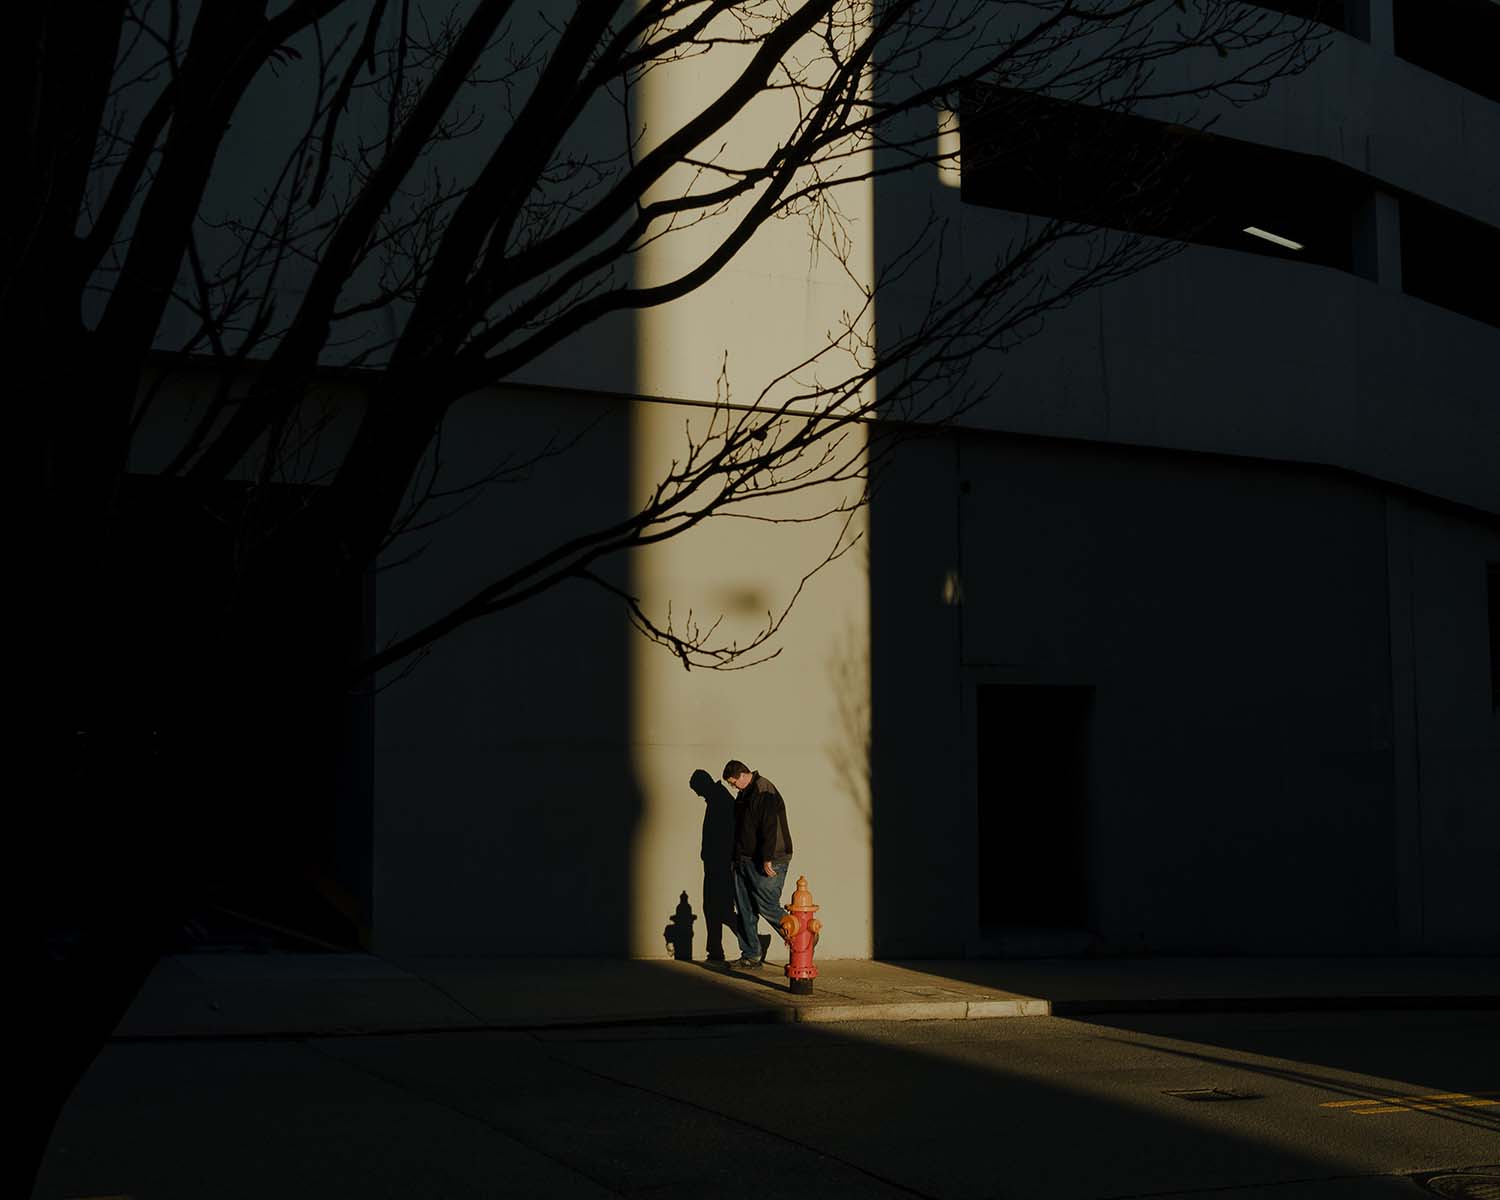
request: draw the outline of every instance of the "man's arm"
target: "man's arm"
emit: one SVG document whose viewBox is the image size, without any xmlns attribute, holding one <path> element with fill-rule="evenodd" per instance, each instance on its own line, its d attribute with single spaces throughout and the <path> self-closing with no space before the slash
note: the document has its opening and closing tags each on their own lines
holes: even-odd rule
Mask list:
<svg viewBox="0 0 1500 1200">
<path fill-rule="evenodd" d="M 782 804 L 780 794 L 773 790 L 765 790 L 758 795 L 757 830 L 757 848 L 762 858 L 761 866 L 764 875 L 768 877 L 775 875 L 774 865 L 770 859 L 771 848 L 776 844 L 779 821 L 779 809 Z"/>
</svg>

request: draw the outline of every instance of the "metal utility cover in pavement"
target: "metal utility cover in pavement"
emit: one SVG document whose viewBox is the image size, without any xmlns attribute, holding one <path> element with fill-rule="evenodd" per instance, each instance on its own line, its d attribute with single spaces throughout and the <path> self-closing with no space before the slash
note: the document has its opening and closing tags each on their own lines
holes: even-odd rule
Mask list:
<svg viewBox="0 0 1500 1200">
<path fill-rule="evenodd" d="M 1445 1172 L 1424 1178 L 1421 1182 L 1430 1191 L 1449 1200 L 1500 1200 L 1500 1168 L 1469 1171 Z"/>
<path fill-rule="evenodd" d="M 1163 1094 L 1176 1098 L 1193 1101 L 1230 1101 L 1258 1099 L 1258 1096 L 1220 1088 L 1192 1088 L 1190 1089 L 1165 1089 Z"/>
</svg>

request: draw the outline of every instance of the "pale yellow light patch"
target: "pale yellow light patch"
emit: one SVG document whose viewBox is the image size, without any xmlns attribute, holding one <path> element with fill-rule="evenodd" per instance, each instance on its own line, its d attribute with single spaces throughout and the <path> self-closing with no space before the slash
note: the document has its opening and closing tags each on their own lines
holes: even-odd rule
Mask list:
<svg viewBox="0 0 1500 1200">
<path fill-rule="evenodd" d="M 944 187 L 957 188 L 961 186 L 960 135 L 958 112 L 943 109 L 938 111 L 937 153 L 939 159 L 937 167 L 939 181 Z"/>
<path fill-rule="evenodd" d="M 871 946 L 869 743 L 868 567 L 863 544 L 811 580 L 779 635 L 761 653 L 780 649 L 776 659 L 743 671 L 686 670 L 672 655 L 640 638 L 633 644 L 633 764 L 643 805 L 634 848 L 633 954 L 662 955 L 662 929 L 684 889 L 696 914 L 694 957 L 704 954 L 700 841 L 704 803 L 687 785 L 697 768 L 718 777 L 727 758 L 740 758 L 778 784 L 787 800 L 795 848 L 791 879 L 806 874 L 824 924 L 818 953 L 829 957 L 868 957 Z M 715 404 L 836 412 L 872 398 L 867 386 L 837 408 L 790 400 L 812 386 L 831 386 L 859 372 L 875 327 L 867 293 L 874 275 L 872 186 L 865 180 L 838 189 L 837 213 L 825 214 L 820 245 L 804 215 L 768 222 L 713 280 L 678 302 L 638 313 L 636 393 L 690 403 L 637 402 L 633 421 L 633 501 L 642 502 L 692 440 L 709 435 Z M 841 517 L 808 524 L 780 524 L 724 516 L 631 556 L 632 589 L 654 620 L 683 622 L 689 610 L 704 628 L 722 616 L 714 642 L 747 641 L 787 605 L 801 577 L 823 558 L 840 532 Z M 645 82 L 643 152 L 720 94 L 749 51 L 726 47 L 652 72 Z M 665 284 L 701 263 L 753 201 L 748 198 L 691 227 L 675 229 L 637 254 L 636 286 Z M 796 100 L 788 91 L 761 95 L 728 131 L 696 149 L 697 157 L 737 164 L 762 161 L 795 122 Z M 853 492 L 821 489 L 756 505 L 749 516 L 800 517 L 825 510 Z M 659 199 L 723 184 L 681 165 L 652 194 Z M 835 169 L 847 176 L 869 171 L 872 158 L 864 151 Z M 864 446 L 864 429 L 856 427 L 844 454 Z M 819 50 L 815 42 L 793 57 L 810 63 Z M 815 359 L 786 381 L 774 381 L 799 363 Z M 725 949 L 734 956 L 734 936 L 726 930 Z M 848 532 L 863 531 L 862 512 Z"/>
<path fill-rule="evenodd" d="M 810 580 L 781 632 L 761 653 L 779 649 L 778 657 L 742 671 L 687 670 L 667 651 L 638 638 L 632 646 L 632 709 L 634 770 L 642 801 L 633 861 L 635 955 L 663 954 L 661 929 L 684 889 L 696 914 L 695 957 L 704 954 L 701 845 L 704 803 L 688 786 L 698 768 L 718 778 L 727 759 L 740 758 L 775 782 L 786 798 L 795 847 L 791 876 L 806 875 L 825 922 L 818 953 L 831 957 L 868 957 L 871 945 L 871 855 L 869 775 L 869 605 L 867 556 L 862 542 Z M 801 525 L 722 517 L 632 556 L 632 588 L 654 620 L 693 618 L 705 627 L 722 617 L 713 641 L 746 643 L 787 605 L 801 577 L 826 556 L 841 528 L 840 517 Z M 703 426 L 711 410 L 646 401 L 636 406 L 634 464 L 638 493 L 660 476 L 684 435 L 684 423 Z M 806 514 L 814 501 L 799 496 L 758 504 L 752 511 L 761 516 Z M 849 534 L 863 533 L 865 515 L 859 512 Z M 829 490 L 820 503 L 834 502 L 840 493 Z"/>
<path fill-rule="evenodd" d="M 941 599 L 946 606 L 953 607 L 961 606 L 963 599 L 963 590 L 962 579 L 956 567 L 945 573 L 941 589 Z"/>
<path fill-rule="evenodd" d="M 776 406 L 816 385 L 828 386 L 853 376 L 869 358 L 859 344 L 873 338 L 873 314 L 867 296 L 874 279 L 873 188 L 868 179 L 837 186 L 829 196 L 835 207 L 818 214 L 798 213 L 766 222 L 715 278 L 676 303 L 641 311 L 638 320 L 638 391 L 647 395 L 694 400 L 713 399 L 723 369 L 728 398 L 736 404 Z M 728 46 L 655 69 L 643 83 L 643 151 L 665 138 L 722 93 L 749 56 L 748 48 Z M 682 220 L 635 256 L 635 284 L 657 286 L 676 280 L 705 260 L 753 205 L 757 192 L 732 202 L 707 220 Z M 733 166 L 761 165 L 797 125 L 798 97 L 793 91 L 771 89 L 754 99 L 727 130 L 694 149 L 695 158 Z M 684 163 L 670 171 L 651 193 L 651 201 L 707 192 L 724 185 L 725 177 Z M 823 179 L 855 179 L 873 166 L 870 152 L 862 149 L 839 163 L 818 168 Z M 813 38 L 788 57 L 800 73 L 819 58 L 820 44 Z M 816 356 L 791 379 L 775 382 L 783 372 Z M 735 22 L 725 16 L 721 33 L 736 33 Z M 811 182 L 813 173 L 804 170 L 793 187 Z"/>
</svg>

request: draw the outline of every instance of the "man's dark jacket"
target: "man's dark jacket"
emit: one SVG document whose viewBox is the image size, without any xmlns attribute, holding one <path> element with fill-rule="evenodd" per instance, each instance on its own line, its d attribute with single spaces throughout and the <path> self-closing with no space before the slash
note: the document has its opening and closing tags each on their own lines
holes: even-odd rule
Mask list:
<svg viewBox="0 0 1500 1200">
<path fill-rule="evenodd" d="M 737 795 L 735 803 L 735 830 L 734 853 L 758 863 L 791 858 L 793 847 L 782 796 L 772 782 L 753 771 L 751 783 Z"/>
</svg>

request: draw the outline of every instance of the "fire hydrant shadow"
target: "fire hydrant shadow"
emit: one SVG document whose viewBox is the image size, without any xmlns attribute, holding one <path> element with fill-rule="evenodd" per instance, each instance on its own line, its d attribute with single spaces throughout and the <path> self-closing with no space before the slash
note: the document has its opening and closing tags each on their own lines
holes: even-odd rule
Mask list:
<svg viewBox="0 0 1500 1200">
<path fill-rule="evenodd" d="M 723 939 L 725 926 L 733 928 L 734 912 L 732 868 L 734 811 L 734 798 L 731 792 L 707 770 L 699 768 L 692 773 L 689 786 L 705 803 L 700 847 L 703 875 L 702 901 L 707 957 L 710 962 L 725 962 Z"/>
<path fill-rule="evenodd" d="M 680 899 L 663 932 L 666 947 L 672 958 L 678 961 L 693 961 L 693 927 L 697 919 L 691 907 L 686 890 L 680 892 Z"/>
</svg>

